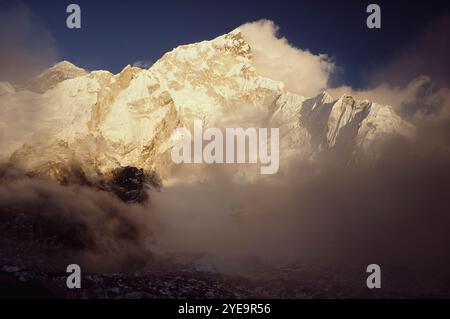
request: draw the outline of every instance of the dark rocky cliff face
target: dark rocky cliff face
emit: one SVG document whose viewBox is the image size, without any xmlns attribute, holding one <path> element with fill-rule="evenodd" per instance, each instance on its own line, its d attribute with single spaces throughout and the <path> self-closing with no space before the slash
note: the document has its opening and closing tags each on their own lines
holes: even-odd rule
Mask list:
<svg viewBox="0 0 450 319">
<path fill-rule="evenodd" d="M 145 186 L 146 177 L 143 169 L 132 167 L 126 166 L 128 167 L 119 168 L 113 172 L 112 189 L 115 194 L 124 202 L 143 202 L 149 199 L 146 191 Z"/>
<path fill-rule="evenodd" d="M 92 187 L 115 194 L 120 200 L 126 203 L 143 203 L 149 200 L 148 191 L 151 187 L 158 189 L 162 187 L 162 182 L 159 176 L 156 172 L 148 172 L 141 168 L 126 166 L 117 168 L 111 172 L 106 176 L 100 175 L 90 179 L 80 166 L 74 163 L 51 162 L 41 166 L 36 170 L 25 173 L 12 167 L 0 167 L 0 181 L 10 175 L 11 170 L 16 170 L 18 176 L 25 175 L 30 178 L 49 179 L 61 185 L 65 186 L 76 185 Z"/>
</svg>

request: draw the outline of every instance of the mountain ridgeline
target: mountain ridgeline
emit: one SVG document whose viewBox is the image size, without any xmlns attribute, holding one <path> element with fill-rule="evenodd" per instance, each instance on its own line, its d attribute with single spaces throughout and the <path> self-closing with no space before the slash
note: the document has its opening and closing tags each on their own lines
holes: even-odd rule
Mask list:
<svg viewBox="0 0 450 319">
<path fill-rule="evenodd" d="M 85 180 L 92 182 L 109 175 L 113 180 L 118 168 L 136 168 L 140 179 L 143 173 L 163 179 L 170 178 L 173 173 L 170 151 L 179 140 L 171 133 L 177 128 L 183 127 L 191 129 L 195 119 L 203 120 L 210 127 L 226 125 L 240 127 L 280 127 L 280 169 L 285 161 L 297 157 L 311 159 L 330 152 L 342 154 L 348 161 L 361 158 L 376 160 L 379 145 L 389 136 L 396 135 L 408 137 L 414 135 L 414 127 L 397 115 L 392 107 L 365 100 L 360 102 L 347 94 L 336 99 L 325 91 L 314 97 L 305 97 L 288 92 L 283 83 L 259 75 L 252 63 L 252 50 L 239 29 L 212 40 L 181 46 L 166 54 L 148 69 L 128 66 L 115 75 L 107 71 L 86 71 L 66 61 L 57 64 L 29 81 L 20 89 L 3 82 L 0 87 L 0 102 L 1 160 L 29 173 L 47 176 L 62 182 L 75 171 L 81 171 Z"/>
</svg>

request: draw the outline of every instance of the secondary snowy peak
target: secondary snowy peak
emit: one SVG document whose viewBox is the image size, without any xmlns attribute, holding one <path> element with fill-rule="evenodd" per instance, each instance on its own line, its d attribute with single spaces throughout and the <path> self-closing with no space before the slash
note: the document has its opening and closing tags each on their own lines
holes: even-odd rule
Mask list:
<svg viewBox="0 0 450 319">
<path fill-rule="evenodd" d="M 67 61 L 63 61 L 56 64 L 50 68 L 45 70 L 35 77 L 30 80 L 26 85 L 26 89 L 39 93 L 43 93 L 50 89 L 54 87 L 59 83 L 66 80 L 71 79 L 88 74 L 86 70 L 82 69 Z"/>
<path fill-rule="evenodd" d="M 370 151 L 377 139 L 381 141 L 385 136 L 395 134 L 406 136 L 413 135 L 414 127 L 397 115 L 392 107 L 388 105 L 381 105 L 365 100 L 361 101 L 355 100 L 352 96 L 344 95 L 334 104 L 331 110 L 328 122 L 326 139 L 328 146 L 333 147 L 338 145 L 342 147 L 355 148 L 355 145 L 348 144 L 356 141 L 357 147 L 364 152 Z"/>
<path fill-rule="evenodd" d="M 311 110 L 314 110 L 316 106 L 325 105 L 335 101 L 334 97 L 333 97 L 328 93 L 325 91 L 317 95 L 316 97 L 309 99 L 309 103 L 311 103 L 311 107 L 310 105 Z"/>
<path fill-rule="evenodd" d="M 392 107 L 388 105 L 381 105 L 365 100 L 355 100 L 352 96 L 344 95 L 338 99 L 334 99 L 329 93 L 324 92 L 315 97 L 307 99 L 290 94 L 283 95 L 276 101 L 274 111 L 269 125 L 280 126 L 284 140 L 284 149 L 295 149 L 297 153 L 308 156 L 331 150 L 341 154 L 375 157 L 378 147 L 387 136 L 398 135 L 409 137 L 414 134 L 414 127 L 397 115 Z M 298 147 L 299 143 L 303 146 Z"/>
</svg>

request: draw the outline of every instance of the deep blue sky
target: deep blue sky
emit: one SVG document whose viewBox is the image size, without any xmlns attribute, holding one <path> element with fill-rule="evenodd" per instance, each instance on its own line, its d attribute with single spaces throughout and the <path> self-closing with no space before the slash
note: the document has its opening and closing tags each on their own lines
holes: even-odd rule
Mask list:
<svg viewBox="0 0 450 319">
<path fill-rule="evenodd" d="M 393 0 L 389 1 L 341 0 L 322 1 L 318 0 L 291 1 L 245 0 L 238 1 L 142 0 L 117 1 L 93 0 L 53 0 L 23 1 L 40 19 L 52 33 L 63 58 L 88 69 L 107 69 L 115 73 L 121 70 L 126 64 L 141 60 L 155 61 L 164 53 L 179 45 L 212 38 L 225 33 L 244 23 L 266 18 L 274 21 L 280 28 L 280 34 L 286 37 L 293 45 L 317 53 L 325 53 L 333 57 L 338 65 L 346 71 L 340 76 L 342 81 L 355 87 L 360 87 L 364 85 L 365 74 L 374 68 L 387 62 L 393 56 L 412 43 L 419 32 L 423 29 L 435 18 L 449 11 L 449 1 L 413 1 Z M 365 9 L 368 3 L 379 3 L 382 9 L 382 30 L 370 30 L 365 27 L 366 15 Z M 82 11 L 82 30 L 68 30 L 65 25 L 66 16 L 65 9 L 70 2 L 80 4 Z M 12 1 L 0 0 L 4 5 Z"/>
</svg>

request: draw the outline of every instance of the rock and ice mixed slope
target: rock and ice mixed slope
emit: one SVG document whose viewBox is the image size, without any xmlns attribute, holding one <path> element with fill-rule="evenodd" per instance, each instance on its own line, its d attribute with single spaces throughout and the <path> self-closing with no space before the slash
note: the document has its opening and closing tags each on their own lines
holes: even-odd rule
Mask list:
<svg viewBox="0 0 450 319">
<path fill-rule="evenodd" d="M 351 157 L 356 153 L 371 155 L 382 140 L 389 134 L 411 135 L 414 128 L 396 115 L 392 107 L 365 101 L 358 101 L 348 95 L 335 99 L 325 92 L 315 97 L 309 98 L 286 92 L 283 83 L 260 76 L 252 63 L 252 50 L 238 28 L 232 32 L 212 40 L 178 47 L 167 53 L 149 69 L 127 66 L 116 76 L 107 71 L 88 72 L 65 61 L 50 68 L 28 82 L 24 90 L 16 90 L 5 82 L 0 85 L 0 160 L 7 160 L 25 170 L 55 176 L 73 166 L 81 167 L 88 176 L 104 175 L 121 166 L 131 166 L 155 171 L 163 177 L 169 177 L 171 168 L 170 151 L 176 141 L 171 133 L 178 127 L 192 128 L 194 119 L 202 119 L 208 126 L 249 127 L 280 127 L 280 155 L 282 159 L 297 155 L 312 159 L 318 153 L 333 149 L 346 151 Z"/>
</svg>

